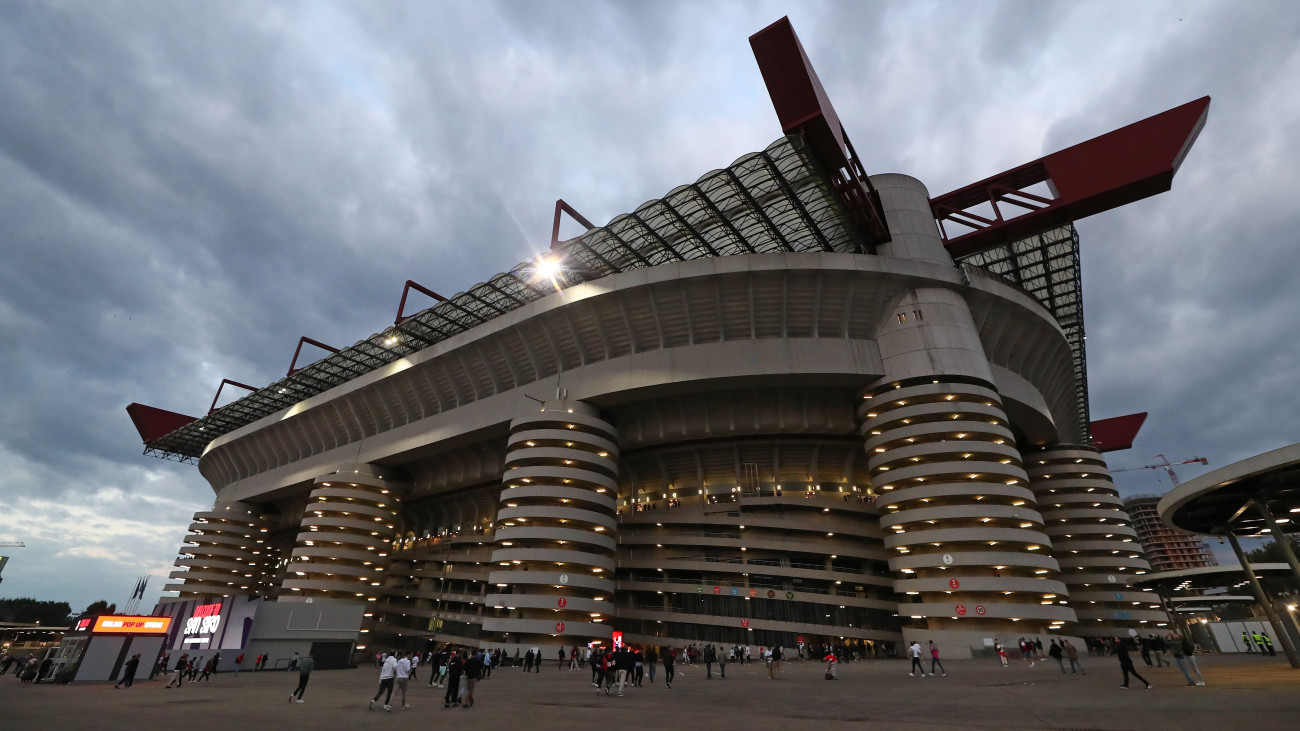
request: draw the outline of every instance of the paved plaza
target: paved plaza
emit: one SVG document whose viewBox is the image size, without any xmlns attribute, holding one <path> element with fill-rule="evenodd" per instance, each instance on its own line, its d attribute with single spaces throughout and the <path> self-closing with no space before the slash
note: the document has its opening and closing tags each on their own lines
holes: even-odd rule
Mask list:
<svg viewBox="0 0 1300 731">
<path fill-rule="evenodd" d="M 705 680 L 703 666 L 682 667 L 671 690 L 663 687 L 661 667 L 655 685 L 627 689 L 625 697 L 598 695 L 589 683 L 590 671 L 557 670 L 552 663 L 540 673 L 525 675 L 517 669 L 501 669 L 478 686 L 476 707 L 443 709 L 440 690 L 428 687 L 425 680 L 412 681 L 409 711 L 369 711 L 366 706 L 377 685 L 378 671 L 370 667 L 313 673 L 303 705 L 287 701 L 298 674 L 283 672 L 224 674 L 211 683 L 164 690 L 162 680 L 138 682 L 133 689 L 115 690 L 111 684 L 31 685 L 0 677 L 0 724 L 5 728 L 69 729 L 422 728 L 448 722 L 480 729 L 526 729 L 640 728 L 741 729 L 748 727 L 835 729 L 866 726 L 879 729 L 960 728 L 1112 729 L 1292 729 L 1300 727 L 1300 671 L 1290 670 L 1282 657 L 1208 656 L 1197 658 L 1209 685 L 1189 688 L 1176 667 L 1139 669 L 1156 687 L 1122 690 L 1115 658 L 1084 658 L 1088 676 L 1062 676 L 1053 662 L 1002 669 L 988 660 L 949 661 L 949 677 L 910 678 L 904 660 L 843 664 L 837 681 L 825 681 L 820 663 L 787 662 L 781 680 L 768 680 L 763 665 L 727 666 L 727 679 Z"/>
</svg>

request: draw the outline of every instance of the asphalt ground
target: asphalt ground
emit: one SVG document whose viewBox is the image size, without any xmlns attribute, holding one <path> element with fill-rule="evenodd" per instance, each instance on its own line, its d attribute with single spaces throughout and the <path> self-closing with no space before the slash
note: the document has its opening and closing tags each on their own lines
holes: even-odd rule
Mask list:
<svg viewBox="0 0 1300 731">
<path fill-rule="evenodd" d="M 411 682 L 408 710 L 369 710 L 367 703 L 377 688 L 378 671 L 374 667 L 313 672 L 302 705 L 288 702 L 298 674 L 283 671 L 218 675 L 213 682 L 164 690 L 164 679 L 138 681 L 132 689 L 114 689 L 111 684 L 33 685 L 0 676 L 0 729 L 115 729 L 420 728 L 449 723 L 483 729 L 726 729 L 732 731 L 754 724 L 783 729 L 918 729 L 922 728 L 1113 729 L 1300 729 L 1300 670 L 1290 670 L 1283 657 L 1201 655 L 1197 658 L 1208 686 L 1190 688 L 1176 666 L 1148 670 L 1134 654 L 1139 670 L 1155 687 L 1147 691 L 1135 680 L 1129 690 L 1121 689 L 1118 662 L 1113 658 L 1084 657 L 1086 676 L 1062 676 L 1053 661 L 1004 669 L 987 660 L 947 661 L 948 677 L 909 677 L 906 660 L 842 663 L 837 681 L 826 681 L 820 662 L 785 662 L 780 679 L 771 680 L 762 664 L 727 665 L 727 679 L 706 680 L 703 666 L 680 666 L 672 689 L 664 688 L 662 666 L 654 684 L 627 688 L 623 697 L 598 693 L 590 684 L 590 670 L 558 670 L 552 661 L 539 674 L 504 668 L 478 684 L 474 708 L 443 708 L 442 689 L 428 687 L 426 676 Z"/>
</svg>

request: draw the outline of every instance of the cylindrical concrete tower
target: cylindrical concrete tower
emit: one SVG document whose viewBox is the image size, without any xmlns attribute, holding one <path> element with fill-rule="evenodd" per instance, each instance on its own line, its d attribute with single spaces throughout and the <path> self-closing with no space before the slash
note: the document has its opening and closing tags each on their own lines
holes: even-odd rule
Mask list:
<svg viewBox="0 0 1300 731">
<path fill-rule="evenodd" d="M 376 465 L 358 464 L 317 478 L 305 509 L 299 534 L 282 585 L 281 601 L 302 597 L 324 597 L 373 601 L 379 595 L 394 536 L 401 498 L 410 486 Z"/>
<path fill-rule="evenodd" d="M 1034 632 L 1074 620 L 1052 551 L 1005 411 L 969 305 L 957 290 L 931 287 L 911 290 L 896 297 L 875 331 L 886 376 L 868 387 L 858 408 L 873 482 L 880 496 L 880 520 L 896 581 L 900 616 L 924 619 L 928 630 Z M 880 255 L 951 266 L 930 210 L 928 193 L 920 182 L 903 175 L 874 176 L 894 240 L 879 250 Z"/>
<path fill-rule="evenodd" d="M 512 422 L 495 533 L 487 608 L 482 628 L 502 645 L 519 645 L 546 641 L 573 644 L 610 639 L 614 588 L 618 439 L 615 427 L 599 418 L 596 409 L 582 402 L 556 400 Z"/>
<path fill-rule="evenodd" d="M 269 527 L 258 506 L 241 502 L 217 502 L 210 511 L 196 512 L 176 565 L 185 569 L 172 572 L 169 577 L 182 583 L 165 585 L 164 591 L 179 591 L 182 598 L 238 594 L 259 595 L 265 593 L 269 554 L 265 547 L 264 536 Z"/>
<path fill-rule="evenodd" d="M 1092 636 L 1127 634 L 1128 629 L 1153 630 L 1157 624 L 1168 621 L 1155 594 L 1130 588 L 1131 581 L 1150 570 L 1129 517 L 1115 488 L 1101 452 L 1089 446 L 1055 445 L 1025 454 L 1027 472 L 1070 593 L 1070 602 L 1079 619 L 1078 634 Z"/>
</svg>

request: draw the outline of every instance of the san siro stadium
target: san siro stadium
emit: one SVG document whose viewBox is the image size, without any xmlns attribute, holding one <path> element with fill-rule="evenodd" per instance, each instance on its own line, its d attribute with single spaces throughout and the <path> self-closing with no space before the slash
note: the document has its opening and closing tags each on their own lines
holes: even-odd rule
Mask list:
<svg viewBox="0 0 1300 731">
<path fill-rule="evenodd" d="M 1076 220 L 1167 189 L 1209 111 L 1207 97 L 936 198 L 906 174 L 865 174 L 787 20 L 750 38 L 785 133 L 769 146 L 595 227 L 561 201 L 556 206 L 588 229 L 539 256 L 446 299 L 410 281 L 395 324 L 196 419 L 138 404 L 127 407 L 151 455 L 195 462 L 217 496 L 211 509 L 196 513 L 167 586 L 179 602 L 249 600 L 361 605 L 355 646 L 426 648 L 431 641 L 512 649 L 607 642 L 778 645 L 836 642 L 878 654 L 903 641 L 935 639 L 954 658 L 1021 636 L 1095 636 L 1154 630 L 1169 621 L 1152 594 L 1129 585 L 1149 568 L 1102 456 L 1131 442 L 1135 417 L 1090 421 Z M 412 288 L 436 303 L 412 316 L 403 312 Z"/>
</svg>

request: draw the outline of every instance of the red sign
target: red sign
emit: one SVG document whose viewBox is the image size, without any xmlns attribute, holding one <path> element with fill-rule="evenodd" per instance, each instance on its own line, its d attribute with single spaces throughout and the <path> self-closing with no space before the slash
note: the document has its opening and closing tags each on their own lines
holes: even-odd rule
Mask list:
<svg viewBox="0 0 1300 731">
<path fill-rule="evenodd" d="M 959 604 L 955 606 L 955 610 L 958 616 L 964 616 L 967 611 L 965 605 Z"/>
<path fill-rule="evenodd" d="M 713 588 L 713 593 L 718 596 L 721 592 L 721 587 L 715 585 Z"/>
<path fill-rule="evenodd" d="M 960 585 L 958 579 L 950 579 L 949 584 L 950 588 L 954 589 L 958 589 Z"/>
<path fill-rule="evenodd" d="M 804 641 L 804 637 L 802 636 L 797 636 L 796 639 L 797 643 L 798 643 L 802 644 Z"/>
<path fill-rule="evenodd" d="M 617 649 L 623 647 L 623 633 L 620 631 L 612 631 L 612 639 L 613 647 Z"/>
<path fill-rule="evenodd" d="M 196 606 L 191 616 L 194 617 L 200 617 L 215 616 L 219 614 L 222 608 L 222 603 L 211 603 L 208 604 Z"/>
<path fill-rule="evenodd" d="M 83 631 L 89 628 L 92 620 L 89 618 L 86 618 L 79 620 L 75 631 Z"/>
<path fill-rule="evenodd" d="M 563 633 L 565 629 L 565 624 L 562 622 L 558 622 L 555 627 L 557 633 Z"/>
<path fill-rule="evenodd" d="M 775 594 L 775 590 L 768 590 L 767 595 L 768 598 L 774 598 Z"/>
<path fill-rule="evenodd" d="M 982 615 L 986 614 L 986 608 L 982 605 L 977 605 L 975 609 L 977 614 Z"/>
<path fill-rule="evenodd" d="M 750 620 L 747 618 L 742 618 L 741 620 L 741 624 L 742 628 L 748 628 Z"/>
<path fill-rule="evenodd" d="M 749 596 L 752 597 L 756 597 L 757 595 L 757 589 L 751 588 L 749 591 Z"/>
<path fill-rule="evenodd" d="M 133 616 L 119 616 L 105 615 L 97 618 L 92 628 L 92 632 L 99 633 L 144 634 L 164 634 L 168 632 L 172 619 L 171 617 Z"/>
<path fill-rule="evenodd" d="M 557 605 L 560 609 L 566 607 L 567 603 L 567 598 L 562 597 L 557 600 Z"/>
</svg>

